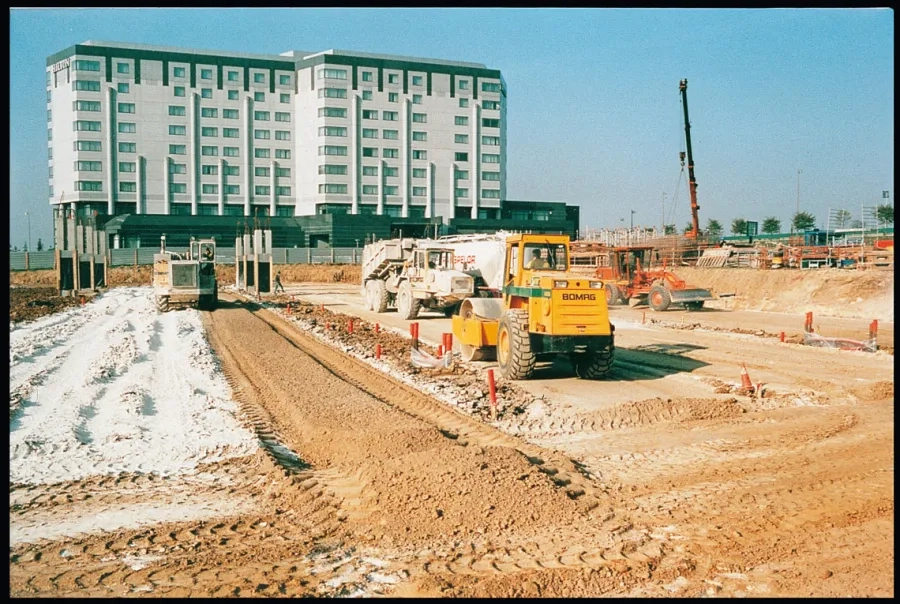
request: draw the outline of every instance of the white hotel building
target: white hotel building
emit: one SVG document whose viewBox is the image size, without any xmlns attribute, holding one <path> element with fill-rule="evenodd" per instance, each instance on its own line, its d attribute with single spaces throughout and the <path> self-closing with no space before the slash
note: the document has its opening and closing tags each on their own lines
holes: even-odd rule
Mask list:
<svg viewBox="0 0 900 604">
<path fill-rule="evenodd" d="M 292 51 L 279 55 L 254 55 L 87 41 L 51 55 L 47 61 L 47 98 L 50 204 L 59 211 L 68 206 L 79 214 L 142 214 L 248 216 L 299 216 L 317 214 L 370 214 L 409 218 L 499 218 L 500 201 L 506 198 L 506 86 L 499 71 L 478 64 L 331 50 L 317 53 Z"/>
</svg>

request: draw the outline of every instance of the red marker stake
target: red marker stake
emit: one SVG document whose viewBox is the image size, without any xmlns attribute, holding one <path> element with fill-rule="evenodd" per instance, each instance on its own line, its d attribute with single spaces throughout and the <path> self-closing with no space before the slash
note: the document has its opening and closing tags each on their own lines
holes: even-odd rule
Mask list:
<svg viewBox="0 0 900 604">
<path fill-rule="evenodd" d="M 494 369 L 489 369 L 487 373 L 488 377 L 489 393 L 490 397 L 491 409 L 491 413 L 492 419 L 496 419 L 497 405 L 496 392 L 496 388 L 494 374 Z"/>
</svg>

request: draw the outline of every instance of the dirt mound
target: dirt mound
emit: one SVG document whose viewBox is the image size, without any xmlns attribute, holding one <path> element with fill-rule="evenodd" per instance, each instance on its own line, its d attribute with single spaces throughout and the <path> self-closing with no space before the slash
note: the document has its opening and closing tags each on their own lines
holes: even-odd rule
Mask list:
<svg viewBox="0 0 900 604">
<path fill-rule="evenodd" d="M 55 287 L 10 287 L 10 322 L 29 321 L 76 306 L 80 303 L 80 299 L 72 297 L 60 297 Z"/>
<path fill-rule="evenodd" d="M 275 269 L 280 271 L 283 283 L 315 282 L 320 283 L 351 283 L 358 284 L 360 280 L 360 273 L 361 267 L 357 265 L 276 265 Z"/>
<path fill-rule="evenodd" d="M 841 269 L 779 270 L 762 270 L 738 268 L 705 268 L 683 267 L 674 271 L 689 284 L 710 289 L 715 294 L 734 293 L 734 298 L 727 298 L 707 304 L 711 306 L 739 310 L 752 310 L 797 313 L 812 311 L 825 316 L 868 319 L 875 317 L 892 322 L 894 316 L 893 271 L 876 270 L 862 271 Z"/>
</svg>

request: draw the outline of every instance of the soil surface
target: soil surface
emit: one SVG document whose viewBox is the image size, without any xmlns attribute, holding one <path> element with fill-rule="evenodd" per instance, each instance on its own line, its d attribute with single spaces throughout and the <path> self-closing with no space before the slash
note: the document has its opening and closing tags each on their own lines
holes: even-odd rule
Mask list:
<svg viewBox="0 0 900 604">
<path fill-rule="evenodd" d="M 59 297 L 56 287 L 9 287 L 10 299 L 9 318 L 11 323 L 22 321 L 29 321 L 82 304 L 80 298 L 66 297 Z"/>
<path fill-rule="evenodd" d="M 240 418 L 260 439 L 257 453 L 205 465 L 207 479 L 126 472 L 47 485 L 11 484 L 11 527 L 25 523 L 58 527 L 56 538 L 10 541 L 10 596 L 324 596 L 379 595 L 463 597 L 718 596 L 892 596 L 894 592 L 893 517 L 893 356 L 816 348 L 740 332 L 679 326 L 680 313 L 642 322 L 639 310 L 622 307 L 610 311 L 617 332 L 617 355 L 610 378 L 595 383 L 577 380 L 563 360 L 542 366 L 532 382 L 497 380 L 498 407 L 492 415 L 483 363 L 428 369 L 412 365 L 406 321 L 365 311 L 347 288 L 319 284 L 260 305 L 230 296 L 216 312 L 201 314 L 207 335 L 241 409 Z M 64 531 L 66 517 L 144 508 L 151 517 L 170 497 L 184 504 L 214 498 L 224 510 L 205 520 L 171 520 L 98 532 Z M 424 315 L 420 351 L 433 355 L 449 320 Z M 752 317 L 763 332 L 776 332 L 759 312 Z M 741 380 L 742 363 L 758 388 L 747 390 Z M 696 315 L 727 315 L 730 311 L 710 309 Z"/>
</svg>

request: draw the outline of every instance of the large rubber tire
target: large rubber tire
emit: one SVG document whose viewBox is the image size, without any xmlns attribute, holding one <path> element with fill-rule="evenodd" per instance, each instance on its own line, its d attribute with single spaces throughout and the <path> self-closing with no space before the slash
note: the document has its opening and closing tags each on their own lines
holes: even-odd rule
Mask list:
<svg viewBox="0 0 900 604">
<path fill-rule="evenodd" d="M 614 352 L 614 347 L 611 343 L 610 345 L 598 351 L 572 355 L 572 360 L 576 374 L 581 379 L 586 379 L 595 380 L 604 378 L 611 370 L 613 362 Z"/>
<path fill-rule="evenodd" d="M 608 282 L 604 285 L 604 289 L 606 294 L 607 302 L 607 306 L 612 306 L 620 304 L 621 300 L 621 294 L 618 287 L 613 283 Z"/>
<path fill-rule="evenodd" d="M 659 312 L 664 311 L 668 309 L 671 303 L 671 297 L 666 286 L 657 283 L 650 288 L 647 300 L 651 310 Z"/>
<path fill-rule="evenodd" d="M 397 298 L 397 309 L 400 316 L 406 320 L 416 320 L 421 306 L 421 300 L 414 298 L 412 293 L 412 289 L 409 281 L 404 281 L 398 289 Z"/>
<path fill-rule="evenodd" d="M 685 302 L 684 304 L 685 308 L 689 311 L 698 311 L 702 309 L 704 305 L 704 301 L 700 301 Z"/>
<path fill-rule="evenodd" d="M 497 336 L 497 356 L 498 364 L 502 373 L 507 379 L 516 380 L 529 379 L 533 374 L 536 362 L 536 356 L 532 350 L 530 335 L 528 328 L 528 311 L 520 309 L 510 309 L 505 312 L 501 318 Z"/>
<path fill-rule="evenodd" d="M 210 299 L 210 305 L 209 309 L 212 313 L 212 311 L 216 310 L 219 301 L 218 296 L 218 286 L 217 281 L 214 284 L 213 294 Z"/>
<path fill-rule="evenodd" d="M 158 296 L 156 299 L 157 309 L 160 313 L 164 313 L 169 311 L 169 296 Z"/>
<path fill-rule="evenodd" d="M 367 281 L 363 286 L 362 290 L 362 294 L 364 303 L 365 310 L 370 311 L 374 310 L 373 296 L 374 294 L 373 285 L 373 281 Z"/>
<path fill-rule="evenodd" d="M 375 312 L 382 313 L 387 312 L 390 299 L 390 295 L 384 282 L 380 280 L 375 280 L 370 283 L 373 283 L 373 309 Z"/>
</svg>

